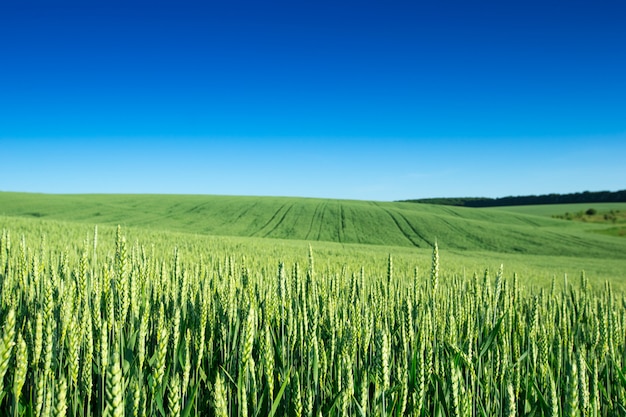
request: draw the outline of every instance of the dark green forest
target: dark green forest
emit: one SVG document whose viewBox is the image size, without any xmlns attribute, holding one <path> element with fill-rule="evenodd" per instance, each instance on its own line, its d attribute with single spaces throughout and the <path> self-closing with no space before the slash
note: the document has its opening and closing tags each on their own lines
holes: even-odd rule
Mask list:
<svg viewBox="0 0 626 417">
<path fill-rule="evenodd" d="M 510 196 L 498 198 L 474 197 L 438 198 L 434 198 L 403 200 L 401 202 L 408 202 L 471 207 L 489 207 L 506 206 L 529 205 L 558 204 L 591 203 L 626 202 L 626 190 L 614 191 L 616 192 L 606 191 L 591 192 L 587 191 L 578 193 L 564 194 L 531 195 L 527 196 Z"/>
</svg>

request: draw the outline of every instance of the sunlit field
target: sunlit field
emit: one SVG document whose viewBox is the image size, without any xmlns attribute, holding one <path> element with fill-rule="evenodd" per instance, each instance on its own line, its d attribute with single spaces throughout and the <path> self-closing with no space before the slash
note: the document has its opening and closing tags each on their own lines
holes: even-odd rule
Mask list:
<svg viewBox="0 0 626 417">
<path fill-rule="evenodd" d="M 1 287 L 0 406 L 3 415 L 18 416 L 78 415 L 221 416 L 359 416 L 363 415 L 468 416 L 611 416 L 625 414 L 626 298 L 623 288 L 623 259 L 609 251 L 601 258 L 513 253 L 457 248 L 446 233 L 428 245 L 369 245 L 316 240 L 213 236 L 137 224 L 122 227 L 54 219 L 52 215 L 32 216 L 15 214 L 0 216 L 0 283 Z M 540 240 L 559 229 L 561 220 L 530 217 L 497 217 L 491 233 L 506 219 L 537 223 L 534 230 Z M 466 223 L 480 229 L 479 217 L 488 217 L 488 212 L 468 210 Z M 559 233 L 597 238 L 568 222 Z M 419 215 L 447 218 L 430 205 Z M 600 236 L 598 242 L 622 242 L 621 238 Z M 412 211 L 399 204 L 397 214 Z M 471 242 L 459 231 L 459 241 Z"/>
</svg>

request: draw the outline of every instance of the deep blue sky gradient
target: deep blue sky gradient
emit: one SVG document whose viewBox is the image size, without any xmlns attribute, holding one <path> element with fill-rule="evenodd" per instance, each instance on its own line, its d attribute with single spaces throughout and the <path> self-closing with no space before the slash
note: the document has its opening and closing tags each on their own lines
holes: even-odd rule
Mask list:
<svg viewBox="0 0 626 417">
<path fill-rule="evenodd" d="M 486 1 L 482 2 L 352 1 L 178 1 L 23 1 L 0 2 L 0 190 L 51 192 L 117 192 L 284 195 L 385 200 L 443 196 L 495 196 L 626 189 L 626 4 L 620 1 Z"/>
</svg>

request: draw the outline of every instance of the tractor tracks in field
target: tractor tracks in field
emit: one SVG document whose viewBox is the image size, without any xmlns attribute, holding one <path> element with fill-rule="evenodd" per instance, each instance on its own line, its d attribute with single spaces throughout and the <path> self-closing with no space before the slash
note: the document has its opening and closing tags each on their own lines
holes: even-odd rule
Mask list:
<svg viewBox="0 0 626 417">
<path fill-rule="evenodd" d="M 326 211 L 327 203 L 325 203 L 322 208 L 320 212 L 320 218 L 318 231 L 317 240 L 320 241 L 324 223 L 324 215 Z"/>
<path fill-rule="evenodd" d="M 343 242 L 346 240 L 345 237 L 346 223 L 345 212 L 343 204 L 340 204 L 340 228 L 338 232 L 338 236 L 339 242 Z"/>
<path fill-rule="evenodd" d="M 249 205 L 239 213 L 239 215 L 235 218 L 233 222 L 237 222 L 241 219 L 248 213 L 255 208 L 258 204 L 259 203 L 255 202 Z"/>
<path fill-rule="evenodd" d="M 467 231 L 460 226 L 459 226 L 453 223 L 455 222 L 449 220 L 443 216 L 440 216 L 439 219 L 443 224 L 449 228 L 452 232 L 451 234 L 456 234 L 459 236 L 470 236 L 475 240 L 476 240 L 475 236 L 471 235 L 472 234 L 467 233 Z"/>
<path fill-rule="evenodd" d="M 272 216 L 254 235 L 262 235 L 262 237 L 267 237 L 278 228 L 294 205 L 294 203 L 286 203 L 281 205 Z"/>
<path fill-rule="evenodd" d="M 307 232 L 305 236 L 305 240 L 308 240 L 313 230 L 314 224 L 318 214 L 320 208 L 324 206 L 325 205 L 321 203 L 316 205 L 315 209 L 311 218 L 310 224 Z M 319 238 L 319 230 L 318 232 L 318 240 Z"/>
<path fill-rule="evenodd" d="M 412 231 L 418 238 L 426 243 L 427 247 L 431 246 L 433 242 L 428 242 L 430 241 L 420 233 L 406 217 L 405 215 L 401 213 L 397 213 L 407 224 Z"/>
<path fill-rule="evenodd" d="M 450 215 L 451 217 L 464 218 L 463 216 L 453 209 L 450 208 L 444 205 L 442 205 L 438 208 L 444 213 L 446 213 Z"/>
<path fill-rule="evenodd" d="M 379 204 L 376 205 L 383 210 L 393 221 L 397 228 L 406 239 L 410 242 L 412 246 L 420 247 L 419 243 L 414 239 L 414 236 L 407 232 L 401 225 L 398 219 L 390 209 L 383 207 Z M 406 219 L 405 217 L 399 214 L 399 215 L 404 222 L 406 222 L 415 234 L 415 230 Z M 424 239 L 418 235 L 422 240 Z"/>
<path fill-rule="evenodd" d="M 271 230 L 270 230 L 266 233 L 264 237 L 266 237 L 270 235 L 273 231 L 277 229 L 284 220 L 289 212 L 293 209 L 294 204 L 291 204 L 284 212 L 278 221 Z"/>
<path fill-rule="evenodd" d="M 536 227 L 542 227 L 543 225 L 538 222 L 533 220 L 532 218 L 528 218 L 527 216 L 518 216 L 520 215 L 514 217 L 522 223 Z"/>
</svg>

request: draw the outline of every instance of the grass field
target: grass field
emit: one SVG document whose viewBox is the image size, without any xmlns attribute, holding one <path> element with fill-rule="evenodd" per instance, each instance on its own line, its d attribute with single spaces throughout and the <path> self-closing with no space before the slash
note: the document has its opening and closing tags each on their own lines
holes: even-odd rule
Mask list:
<svg viewBox="0 0 626 417">
<path fill-rule="evenodd" d="M 543 216 L 591 224 L 596 226 L 585 230 L 591 232 L 615 237 L 626 238 L 626 203 L 599 203 L 584 204 L 579 204 L 547 205 L 506 207 L 493 208 L 496 210 Z M 591 215 L 586 213 L 591 210 L 595 213 Z"/>
<path fill-rule="evenodd" d="M 454 208 L 419 204 L 284 198 L 193 196 L 56 196 L 0 192 L 0 415 L 15 416 L 291 416 L 295 417 L 340 416 L 617 416 L 626 414 L 626 278 L 625 239 L 591 233 L 599 225 L 554 219 L 549 215 L 490 209 Z"/>
<path fill-rule="evenodd" d="M 53 195 L 10 193 L 0 193 L 0 215 L 78 222 L 89 224 L 135 227 L 151 230 L 172 231 L 206 235 L 252 237 L 345 243 L 369 244 L 398 247 L 430 248 L 436 239 L 443 250 L 484 251 L 511 254 L 515 253 L 539 255 L 613 259 L 626 259 L 626 240 L 616 240 L 609 236 L 587 233 L 598 226 L 562 221 L 547 216 L 509 210 L 463 208 L 407 203 L 391 203 L 360 201 L 263 197 L 194 196 L 158 195 Z"/>
<path fill-rule="evenodd" d="M 232 236 L 210 236 L 202 234 L 148 229 L 137 227 L 124 227 L 129 242 L 150 242 L 161 255 L 171 253 L 176 246 L 181 253 L 194 257 L 200 256 L 204 248 L 216 248 L 217 253 L 235 254 L 239 257 L 252 253 L 270 264 L 285 263 L 306 263 L 309 244 L 315 251 L 318 264 L 330 267 L 346 264 L 357 264 L 366 268 L 377 269 L 384 265 L 389 255 L 393 255 L 396 269 L 400 275 L 411 275 L 416 267 L 423 272 L 430 268 L 431 248 L 366 244 L 357 244 L 289 239 L 273 239 Z M 487 269 L 495 272 L 503 263 L 508 274 L 517 273 L 526 285 L 548 288 L 553 278 L 557 278 L 557 285 L 561 285 L 565 275 L 576 277 L 585 270 L 592 286 L 601 287 L 608 278 L 617 289 L 626 288 L 626 262 L 622 259 L 507 253 L 479 250 L 442 249 L 440 256 L 450 274 L 464 275 L 481 274 Z M 28 242 L 40 242 L 43 236 L 64 236 L 64 240 L 71 242 L 71 249 L 78 251 L 82 243 L 91 238 L 94 225 L 64 221 L 0 216 L 0 229 L 11 230 L 15 240 L 23 235 Z M 99 225 L 98 229 L 104 243 L 113 241 L 115 226 Z M 109 255 L 115 248 L 108 246 Z M 103 243 L 103 249 L 108 247 Z"/>
<path fill-rule="evenodd" d="M 543 205 L 512 206 L 496 207 L 489 208 L 489 210 L 509 212 L 549 217 L 571 213 L 584 212 L 590 208 L 594 208 L 600 211 L 609 211 L 613 210 L 626 211 L 626 203 L 580 203 L 576 204 L 565 204 Z"/>
</svg>

